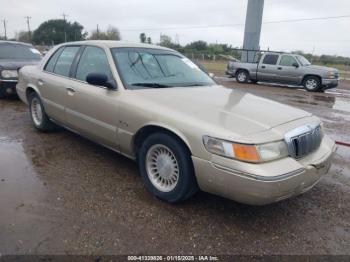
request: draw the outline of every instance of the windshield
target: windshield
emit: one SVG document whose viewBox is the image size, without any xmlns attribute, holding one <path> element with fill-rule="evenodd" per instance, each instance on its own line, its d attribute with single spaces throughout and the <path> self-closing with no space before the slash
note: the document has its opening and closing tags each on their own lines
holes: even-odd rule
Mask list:
<svg viewBox="0 0 350 262">
<path fill-rule="evenodd" d="M 304 57 L 299 55 L 297 56 L 296 56 L 298 60 L 301 64 L 303 66 L 308 66 L 312 64 Z"/>
<path fill-rule="evenodd" d="M 0 44 L 0 59 L 4 59 L 25 60 L 39 60 L 41 59 L 41 55 L 39 51 L 33 47 L 20 44 L 14 44 L 2 43 L 4 44 Z"/>
<path fill-rule="evenodd" d="M 149 88 L 176 87 L 203 86 L 214 85 L 215 83 L 210 77 L 191 61 L 183 56 L 175 52 L 154 49 L 140 48 L 113 48 L 112 52 L 120 74 L 125 86 L 132 89 L 148 87 Z"/>
</svg>

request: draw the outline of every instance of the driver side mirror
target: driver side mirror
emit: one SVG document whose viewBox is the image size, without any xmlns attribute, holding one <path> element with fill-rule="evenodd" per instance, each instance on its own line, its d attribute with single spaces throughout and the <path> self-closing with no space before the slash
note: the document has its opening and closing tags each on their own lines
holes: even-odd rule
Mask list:
<svg viewBox="0 0 350 262">
<path fill-rule="evenodd" d="M 86 82 L 92 85 L 105 87 L 109 89 L 116 89 L 116 88 L 115 84 L 110 81 L 109 80 L 107 75 L 102 73 L 89 73 L 86 78 Z"/>
<path fill-rule="evenodd" d="M 299 65 L 300 64 L 296 63 L 291 64 L 296 68 L 300 67 L 299 66 Z"/>
<path fill-rule="evenodd" d="M 216 76 L 214 75 L 216 74 L 212 73 L 207 74 L 210 76 L 208 77 L 214 78 Z"/>
</svg>

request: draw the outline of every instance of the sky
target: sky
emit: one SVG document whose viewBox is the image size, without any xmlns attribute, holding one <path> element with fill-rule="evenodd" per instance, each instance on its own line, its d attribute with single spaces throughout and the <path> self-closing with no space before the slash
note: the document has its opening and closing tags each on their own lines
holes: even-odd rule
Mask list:
<svg viewBox="0 0 350 262">
<path fill-rule="evenodd" d="M 97 1 L 87 0 L 0 0 L 0 20 L 7 19 L 7 27 L 8 37 L 13 37 L 16 32 L 27 29 L 25 16 L 30 16 L 30 26 L 32 30 L 36 28 L 45 20 L 62 18 L 62 13 L 67 14 L 67 21 L 76 21 L 83 25 L 87 32 L 91 32 L 98 24 L 100 29 L 105 29 L 110 25 L 116 26 L 120 30 L 123 40 L 132 42 L 139 41 L 139 33 L 144 32 L 151 37 L 154 43 L 159 42 L 160 33 L 169 35 L 183 45 L 196 40 L 202 40 L 212 43 L 227 43 L 237 47 L 242 47 L 244 32 L 244 24 L 246 16 L 247 0 L 108 0 L 101 0 Z M 350 0 L 265 0 L 260 46 L 264 49 L 283 51 L 301 50 L 308 53 L 350 56 Z M 349 15 L 345 18 L 281 23 L 266 23 L 276 21 L 296 19 L 342 16 Z M 1 20 L 0 29 L 0 34 L 5 35 Z"/>
</svg>

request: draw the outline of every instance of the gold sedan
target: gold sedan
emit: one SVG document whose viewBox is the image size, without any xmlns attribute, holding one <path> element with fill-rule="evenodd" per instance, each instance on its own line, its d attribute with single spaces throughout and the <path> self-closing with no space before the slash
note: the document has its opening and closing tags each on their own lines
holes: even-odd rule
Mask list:
<svg viewBox="0 0 350 262">
<path fill-rule="evenodd" d="M 218 85 L 194 63 L 176 51 L 158 46 L 110 41 L 83 41 L 59 45 L 47 54 L 39 66 L 27 66 L 20 70 L 17 91 L 21 99 L 28 104 L 33 125 L 40 131 L 52 131 L 57 124 L 62 126 L 137 161 L 144 184 L 151 193 L 161 199 L 170 202 L 177 202 L 187 199 L 199 189 L 251 205 L 263 205 L 303 193 L 313 187 L 328 170 L 336 144 L 322 131 L 322 124 L 318 118 L 307 112 L 252 95 Z"/>
</svg>

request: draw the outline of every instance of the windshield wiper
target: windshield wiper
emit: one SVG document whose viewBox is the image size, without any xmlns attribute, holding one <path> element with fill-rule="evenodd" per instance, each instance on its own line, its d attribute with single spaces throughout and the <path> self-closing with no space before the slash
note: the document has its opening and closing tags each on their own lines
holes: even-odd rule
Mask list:
<svg viewBox="0 0 350 262">
<path fill-rule="evenodd" d="M 185 87 L 189 87 L 202 86 L 207 86 L 207 84 L 195 83 L 193 84 L 182 85 Z M 210 85 L 209 83 L 208 85 Z"/>
<path fill-rule="evenodd" d="M 161 88 L 166 88 L 171 87 L 173 86 L 157 83 L 151 83 L 147 82 L 145 83 L 132 83 L 131 86 L 141 86 L 146 87 Z"/>
</svg>

